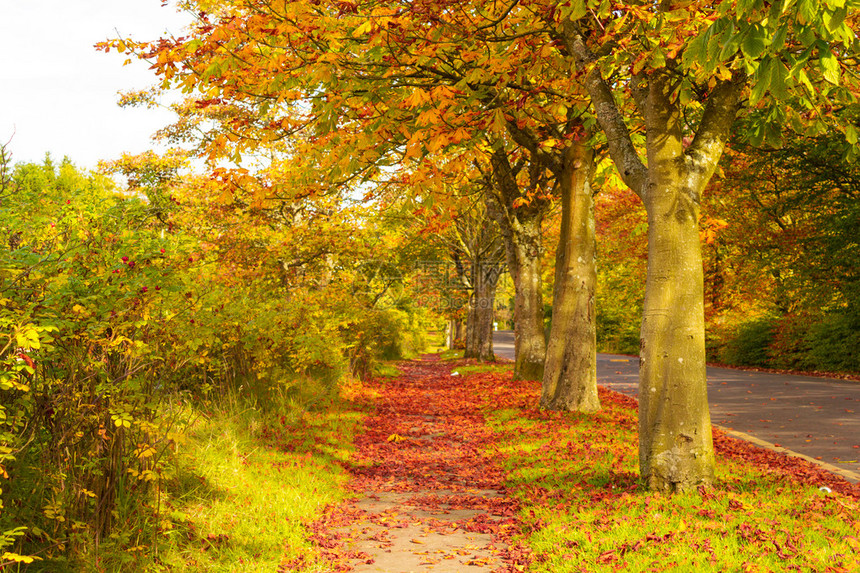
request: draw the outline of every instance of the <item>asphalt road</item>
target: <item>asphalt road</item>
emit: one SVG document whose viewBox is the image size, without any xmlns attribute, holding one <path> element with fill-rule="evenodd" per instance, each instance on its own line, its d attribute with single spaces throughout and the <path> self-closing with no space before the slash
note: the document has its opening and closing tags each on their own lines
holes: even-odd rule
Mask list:
<svg viewBox="0 0 860 573">
<path fill-rule="evenodd" d="M 826 378 L 766 373 L 724 368 L 707 367 L 709 401 L 712 422 L 726 429 L 737 431 L 851 472 L 860 473 L 860 382 Z M 634 397 L 638 395 L 638 357 L 598 354 L 597 371 L 599 384 Z M 494 335 L 494 352 L 501 357 L 514 358 L 513 331 L 496 331 Z"/>
</svg>

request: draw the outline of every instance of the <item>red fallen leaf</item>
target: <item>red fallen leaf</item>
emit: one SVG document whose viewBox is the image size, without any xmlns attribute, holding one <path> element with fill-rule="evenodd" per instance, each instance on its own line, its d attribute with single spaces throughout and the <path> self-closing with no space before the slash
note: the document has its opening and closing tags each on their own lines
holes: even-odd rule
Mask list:
<svg viewBox="0 0 860 573">
<path fill-rule="evenodd" d="M 609 550 L 600 554 L 597 559 L 597 563 L 602 564 L 607 564 L 614 561 L 619 557 L 615 554 L 615 550 Z"/>
</svg>

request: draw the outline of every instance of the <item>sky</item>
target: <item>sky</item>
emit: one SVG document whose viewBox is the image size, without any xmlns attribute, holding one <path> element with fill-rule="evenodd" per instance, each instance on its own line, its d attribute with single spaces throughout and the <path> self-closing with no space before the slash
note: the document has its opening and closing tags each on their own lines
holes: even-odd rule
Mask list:
<svg viewBox="0 0 860 573">
<path fill-rule="evenodd" d="M 118 107 L 118 92 L 145 88 L 155 82 L 155 76 L 142 61 L 123 66 L 126 56 L 96 51 L 93 46 L 96 42 L 118 37 L 151 40 L 166 34 L 181 35 L 191 18 L 172 7 L 161 7 L 162 0 L 0 0 L 0 144 L 8 141 L 13 161 L 41 162 L 48 151 L 57 161 L 67 155 L 79 168 L 95 168 L 99 159 L 115 159 L 125 152 L 137 153 L 157 147 L 150 137 L 155 131 L 171 122 L 172 116 L 169 111 Z"/>
</svg>

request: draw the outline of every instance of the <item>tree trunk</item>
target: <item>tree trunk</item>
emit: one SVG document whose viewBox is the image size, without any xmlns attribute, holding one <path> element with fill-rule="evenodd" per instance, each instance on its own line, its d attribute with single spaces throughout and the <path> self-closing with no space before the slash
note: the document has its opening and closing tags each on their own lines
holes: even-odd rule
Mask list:
<svg viewBox="0 0 860 573">
<path fill-rule="evenodd" d="M 481 264 L 474 274 L 474 286 L 467 317 L 464 358 L 475 358 L 482 361 L 494 361 L 493 340 L 494 300 L 501 267 L 496 264 Z"/>
<path fill-rule="evenodd" d="M 649 227 L 648 269 L 641 335 L 639 404 L 640 470 L 652 489 L 663 491 L 688 490 L 699 484 L 713 482 L 714 458 L 707 394 L 705 356 L 703 292 L 703 272 L 697 220 L 699 206 L 688 197 L 677 181 L 662 193 L 649 193 L 647 204 Z"/>
<path fill-rule="evenodd" d="M 737 113 L 746 80 L 743 70 L 735 70 L 730 78 L 716 79 L 707 93 L 697 126 L 690 125 L 678 95 L 679 75 L 668 66 L 634 75 L 629 82 L 623 82 L 644 121 L 647 161 L 642 162 L 625 121 L 625 114 L 617 107 L 611 84 L 602 77 L 600 66 L 592 65 L 597 59 L 573 21 L 566 21 L 562 38 L 580 69 L 586 70 L 584 81 L 599 123 L 606 136 L 608 150 L 624 182 L 642 199 L 648 214 L 648 270 L 640 342 L 639 432 L 641 473 L 652 489 L 660 491 L 686 490 L 714 481 L 714 457 L 707 394 L 705 361 L 703 272 L 698 223 L 700 196 L 715 171 Z M 693 130 L 694 136 L 685 141 L 685 130 Z"/>
<path fill-rule="evenodd" d="M 648 185 L 642 197 L 648 216 L 648 267 L 640 342 L 639 424 L 640 442 L 640 469 L 650 488 L 659 491 L 684 491 L 713 481 L 715 464 L 706 383 L 703 268 L 698 222 L 701 192 L 707 179 L 697 169 L 693 158 L 685 158 L 682 140 L 680 108 L 671 101 L 673 80 L 667 73 L 650 78 L 648 96 L 644 108 L 649 130 L 646 137 L 648 165 Z"/>
<path fill-rule="evenodd" d="M 539 257 L 541 240 L 540 231 L 540 217 L 521 222 L 519 232 L 511 233 L 511 245 L 508 251 L 508 262 L 515 288 L 514 323 L 515 358 L 514 380 L 542 380 L 543 376 L 546 345 L 543 310 L 541 266 Z"/>
<path fill-rule="evenodd" d="M 456 319 L 452 321 L 452 333 L 453 331 L 452 340 L 452 348 L 457 348 L 457 341 L 462 341 L 463 333 L 463 324 L 460 319 Z"/>
<path fill-rule="evenodd" d="M 593 151 L 587 143 L 576 141 L 565 150 L 563 169 L 560 184 L 562 199 L 562 218 L 559 243 L 557 250 L 552 325 L 547 348 L 540 407 L 549 409 L 590 413 L 600 409 L 596 377 L 596 333 L 594 301 L 596 280 L 594 203 L 590 181 L 593 163 Z"/>
<path fill-rule="evenodd" d="M 523 196 L 506 153 L 500 150 L 493 153 L 491 159 L 493 185 L 489 185 L 486 203 L 488 212 L 498 223 L 504 240 L 508 267 L 515 288 L 514 325 L 515 359 L 514 380 L 542 380 L 546 350 L 546 342 L 543 318 L 542 283 L 540 259 L 541 247 L 541 223 L 549 203 L 542 199 L 533 199 L 531 203 L 514 208 L 514 201 Z"/>
</svg>

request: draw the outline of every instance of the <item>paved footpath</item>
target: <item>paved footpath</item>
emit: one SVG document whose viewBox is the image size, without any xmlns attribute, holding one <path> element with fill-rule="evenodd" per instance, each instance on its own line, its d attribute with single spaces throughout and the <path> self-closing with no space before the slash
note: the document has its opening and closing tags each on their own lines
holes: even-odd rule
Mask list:
<svg viewBox="0 0 860 573">
<path fill-rule="evenodd" d="M 707 367 L 708 388 L 712 422 L 737 435 L 768 447 L 787 450 L 829 465 L 832 470 L 855 482 L 860 478 L 860 382 L 817 377 L 767 373 L 724 368 Z M 598 382 L 611 389 L 636 397 L 638 393 L 638 357 L 599 354 L 597 366 Z M 494 334 L 494 348 L 497 355 L 513 359 L 513 332 L 499 331 Z"/>
<path fill-rule="evenodd" d="M 366 421 L 366 432 L 356 438 L 356 468 L 350 485 L 359 497 L 336 508 L 327 515 L 321 529 L 328 533 L 316 539 L 319 546 L 330 549 L 328 557 L 337 571 L 401 573 L 448 573 L 510 570 L 514 562 L 507 541 L 511 534 L 519 531 L 516 503 L 507 497 L 503 482 L 504 472 L 483 454 L 493 438 L 471 396 L 462 392 L 460 379 L 450 375 L 451 366 L 428 357 L 423 361 L 404 362 L 399 365 L 403 375 L 381 382 L 375 411 Z"/>
</svg>

